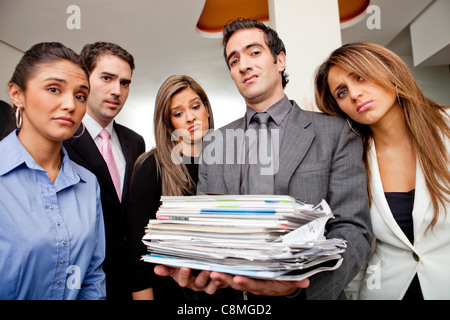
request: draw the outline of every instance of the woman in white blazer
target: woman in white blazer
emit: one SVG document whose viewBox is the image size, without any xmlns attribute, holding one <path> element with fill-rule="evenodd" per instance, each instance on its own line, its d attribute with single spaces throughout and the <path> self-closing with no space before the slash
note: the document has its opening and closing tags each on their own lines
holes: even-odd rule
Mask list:
<svg viewBox="0 0 450 320">
<path fill-rule="evenodd" d="M 425 97 L 407 67 L 397 55 L 380 45 L 360 42 L 347 44 L 335 50 L 325 62 L 318 68 L 315 80 L 317 106 L 325 113 L 346 117 L 349 124 L 362 139 L 365 149 L 364 159 L 369 178 L 368 189 L 371 196 L 371 217 L 375 241 L 372 255 L 358 277 L 349 286 L 348 297 L 363 299 L 450 299 L 450 216 L 450 158 L 450 124 L 448 108 L 442 107 Z"/>
</svg>

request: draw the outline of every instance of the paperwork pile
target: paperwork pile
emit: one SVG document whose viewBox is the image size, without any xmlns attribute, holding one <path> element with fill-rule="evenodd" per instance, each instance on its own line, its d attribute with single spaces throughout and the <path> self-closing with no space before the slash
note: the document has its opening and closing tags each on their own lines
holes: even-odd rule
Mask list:
<svg viewBox="0 0 450 320">
<path fill-rule="evenodd" d="M 197 196 L 161 196 L 161 205 L 156 215 L 156 219 L 150 219 L 143 240 L 150 252 L 141 259 L 147 262 L 175 267 L 187 267 L 193 269 L 217 271 L 238 275 L 244 275 L 256 278 L 280 280 L 300 280 L 322 271 L 333 270 L 339 267 L 343 259 L 340 254 L 347 248 L 343 239 L 325 239 L 325 223 L 334 216 L 324 199 L 318 206 L 303 203 L 289 196 L 227 195 L 199 195 Z"/>
</svg>

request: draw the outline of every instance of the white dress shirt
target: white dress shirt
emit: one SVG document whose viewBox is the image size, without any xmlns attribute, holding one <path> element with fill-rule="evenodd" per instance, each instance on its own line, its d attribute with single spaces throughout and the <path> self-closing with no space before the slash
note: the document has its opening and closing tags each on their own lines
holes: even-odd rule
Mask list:
<svg viewBox="0 0 450 320">
<path fill-rule="evenodd" d="M 124 178 L 125 173 L 126 161 L 124 156 L 122 150 L 118 136 L 113 127 L 113 121 L 105 128 L 110 133 L 111 137 L 111 147 L 114 158 L 119 172 L 120 178 L 121 188 L 121 192 L 123 192 L 123 188 Z M 82 121 L 91 136 L 97 147 L 100 151 L 101 137 L 100 139 L 99 134 L 103 128 L 100 124 L 99 124 L 91 117 L 86 113 Z"/>
</svg>

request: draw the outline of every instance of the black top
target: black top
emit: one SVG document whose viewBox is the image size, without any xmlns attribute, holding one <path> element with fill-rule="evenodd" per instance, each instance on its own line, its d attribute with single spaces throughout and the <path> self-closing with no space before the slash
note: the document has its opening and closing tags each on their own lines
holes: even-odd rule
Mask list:
<svg viewBox="0 0 450 320">
<path fill-rule="evenodd" d="M 157 172 L 155 156 L 152 153 L 135 172 L 131 182 L 126 212 L 127 216 L 127 238 L 129 257 L 131 288 L 133 292 L 143 290 L 152 287 L 154 293 L 155 299 L 159 300 L 168 299 L 184 299 L 183 289 L 170 277 L 162 277 L 155 275 L 153 270 L 155 265 L 150 263 L 141 261 L 141 256 L 147 254 L 147 248 L 142 241 L 149 219 L 156 219 L 156 213 L 160 204 L 161 192 L 161 180 Z M 198 183 L 198 161 L 194 158 L 182 157 L 194 182 Z"/>
<path fill-rule="evenodd" d="M 408 192 L 386 192 L 385 195 L 387 201 L 390 207 L 392 213 L 397 223 L 405 234 L 411 243 L 414 244 L 414 237 L 413 220 L 412 213 L 414 204 L 415 190 L 412 190 Z M 413 300 L 423 299 L 423 298 L 417 274 L 416 274 L 407 291 L 403 299 L 406 300 L 412 299 Z"/>
<path fill-rule="evenodd" d="M 414 200 L 415 190 L 412 190 L 408 192 L 385 192 L 386 199 L 390 207 L 392 213 L 397 223 L 413 245 L 414 241 L 413 222 L 412 215 Z"/>
</svg>

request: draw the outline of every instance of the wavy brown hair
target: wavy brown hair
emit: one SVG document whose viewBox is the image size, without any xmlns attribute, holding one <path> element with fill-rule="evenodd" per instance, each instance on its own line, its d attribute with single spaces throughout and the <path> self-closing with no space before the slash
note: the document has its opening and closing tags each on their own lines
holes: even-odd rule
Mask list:
<svg viewBox="0 0 450 320">
<path fill-rule="evenodd" d="M 433 227 L 437 223 L 439 212 L 439 203 L 445 208 L 445 203 L 449 202 L 450 190 L 449 154 L 444 141 L 450 138 L 449 116 L 446 112 L 447 107 L 442 107 L 430 99 L 425 97 L 406 64 L 393 52 L 378 44 L 363 42 L 356 42 L 344 45 L 334 51 L 324 63 L 320 65 L 316 72 L 315 81 L 315 96 L 317 105 L 320 111 L 328 114 L 341 116 L 347 118 L 346 114 L 342 111 L 333 96 L 328 85 L 328 74 L 331 67 L 336 66 L 344 69 L 377 85 L 390 92 L 396 93 L 403 111 L 409 136 L 416 151 L 418 160 L 424 174 L 427 188 L 430 195 L 434 210 L 434 214 L 427 230 Z M 370 126 L 354 123 L 353 127 L 360 133 L 364 144 L 364 162 L 370 177 L 367 155 L 373 135 Z"/>
<path fill-rule="evenodd" d="M 177 141 L 173 141 L 172 136 L 174 129 L 170 121 L 171 113 L 171 100 L 173 96 L 185 89 L 190 88 L 197 93 L 208 112 L 209 116 L 209 129 L 214 129 L 214 121 L 211 106 L 208 98 L 204 90 L 195 80 L 188 76 L 184 75 L 172 75 L 161 86 L 156 96 L 154 116 L 154 132 L 156 147 L 140 156 L 136 163 L 137 167 L 141 165 L 149 156 L 153 154 L 156 160 L 158 175 L 161 179 L 162 191 L 162 195 L 173 196 L 189 195 L 195 193 L 196 186 L 183 162 L 179 164 L 174 162 L 172 156 L 173 150 L 176 150 Z"/>
</svg>

